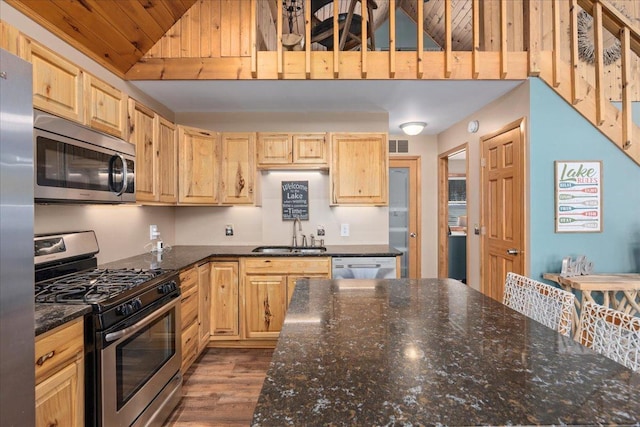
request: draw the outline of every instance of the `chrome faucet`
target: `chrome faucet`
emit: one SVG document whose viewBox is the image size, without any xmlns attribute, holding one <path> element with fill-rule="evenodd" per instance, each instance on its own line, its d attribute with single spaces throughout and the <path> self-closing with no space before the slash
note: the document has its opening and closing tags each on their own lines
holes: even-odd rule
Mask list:
<svg viewBox="0 0 640 427">
<path fill-rule="evenodd" d="M 298 246 L 297 241 L 296 222 L 297 222 L 298 226 L 298 231 L 302 231 L 302 228 L 300 218 L 296 216 L 294 219 L 293 224 L 293 229 L 292 244 L 293 248 Z"/>
</svg>

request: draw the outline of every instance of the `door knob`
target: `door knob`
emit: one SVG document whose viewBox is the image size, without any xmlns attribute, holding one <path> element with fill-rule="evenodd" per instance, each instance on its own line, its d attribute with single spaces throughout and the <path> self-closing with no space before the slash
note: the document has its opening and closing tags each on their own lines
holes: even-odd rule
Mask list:
<svg viewBox="0 0 640 427">
<path fill-rule="evenodd" d="M 414 238 L 418 235 L 414 232 L 413 232 L 408 235 L 412 238 Z"/>
<path fill-rule="evenodd" d="M 507 249 L 507 254 L 511 255 L 515 255 L 519 254 L 520 251 L 516 249 L 512 248 L 511 249 Z"/>
</svg>

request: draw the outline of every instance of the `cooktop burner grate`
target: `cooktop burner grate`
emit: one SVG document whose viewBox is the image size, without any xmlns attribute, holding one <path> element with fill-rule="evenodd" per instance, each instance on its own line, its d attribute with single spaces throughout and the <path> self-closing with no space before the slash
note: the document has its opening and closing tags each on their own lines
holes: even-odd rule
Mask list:
<svg viewBox="0 0 640 427">
<path fill-rule="evenodd" d="M 103 302 L 123 292 L 131 289 L 162 274 L 167 270 L 159 269 L 150 270 L 136 269 L 94 269 L 92 270 L 75 273 L 35 285 L 35 302 L 40 303 L 78 303 L 91 304 Z"/>
</svg>

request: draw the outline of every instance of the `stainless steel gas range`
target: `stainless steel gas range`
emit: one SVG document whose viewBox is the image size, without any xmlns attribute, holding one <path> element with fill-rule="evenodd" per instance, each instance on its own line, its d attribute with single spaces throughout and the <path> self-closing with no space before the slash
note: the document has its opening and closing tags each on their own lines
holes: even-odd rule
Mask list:
<svg viewBox="0 0 640 427">
<path fill-rule="evenodd" d="M 36 272 L 35 303 L 86 304 L 92 305 L 92 313 L 85 323 L 85 400 L 86 425 L 103 427 L 161 425 L 179 401 L 182 393 L 181 360 L 179 277 L 176 271 L 157 269 L 98 269 L 95 254 L 99 251 L 94 231 L 49 235 L 39 235 L 34 238 Z"/>
</svg>

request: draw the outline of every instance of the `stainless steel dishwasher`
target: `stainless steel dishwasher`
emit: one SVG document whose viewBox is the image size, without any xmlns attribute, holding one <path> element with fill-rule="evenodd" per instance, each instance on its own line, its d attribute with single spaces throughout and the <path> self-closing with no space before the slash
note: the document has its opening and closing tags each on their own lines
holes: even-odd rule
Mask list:
<svg viewBox="0 0 640 427">
<path fill-rule="evenodd" d="M 332 279 L 375 279 L 396 278 L 396 257 L 334 257 L 332 260 Z"/>
</svg>

